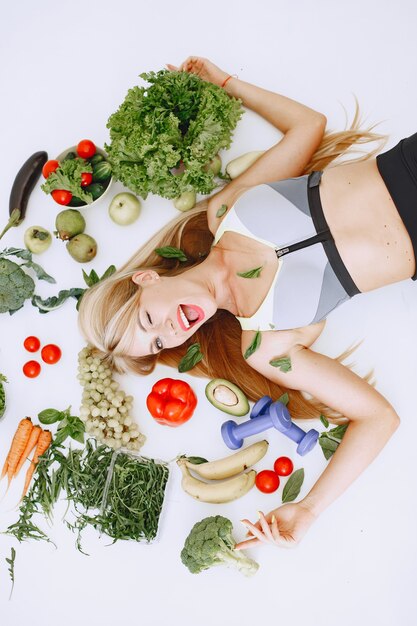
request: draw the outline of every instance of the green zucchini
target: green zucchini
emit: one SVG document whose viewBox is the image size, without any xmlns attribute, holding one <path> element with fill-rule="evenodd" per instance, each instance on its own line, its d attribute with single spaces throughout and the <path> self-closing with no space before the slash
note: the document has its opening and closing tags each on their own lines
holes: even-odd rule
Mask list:
<svg viewBox="0 0 417 626">
<path fill-rule="evenodd" d="M 71 207 L 75 207 L 86 206 L 86 202 L 75 196 L 72 196 L 72 198 L 68 205 L 67 206 Z"/>
<path fill-rule="evenodd" d="M 66 155 L 62 160 L 63 161 L 71 160 L 75 159 L 77 155 L 75 153 L 70 151 Z"/>
</svg>

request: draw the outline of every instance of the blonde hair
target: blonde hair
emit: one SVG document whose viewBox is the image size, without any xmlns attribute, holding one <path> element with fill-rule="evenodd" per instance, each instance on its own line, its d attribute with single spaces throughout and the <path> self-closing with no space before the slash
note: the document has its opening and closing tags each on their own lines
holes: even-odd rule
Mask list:
<svg viewBox="0 0 417 626">
<path fill-rule="evenodd" d="M 251 400 L 256 400 L 266 394 L 277 400 L 285 391 L 289 394 L 291 411 L 299 419 L 316 418 L 320 412 L 337 422 L 340 415 L 313 398 L 308 400 L 300 391 L 287 389 L 269 380 L 250 367 L 242 355 L 240 345 L 241 331 L 239 323 L 232 314 L 224 310 L 219 310 L 182 345 L 164 350 L 158 354 L 141 357 L 128 356 L 128 351 L 136 329 L 138 305 L 140 300 L 141 289 L 131 280 L 137 270 L 151 269 L 157 271 L 159 275 L 174 276 L 202 262 L 209 253 L 214 237 L 208 228 L 207 217 L 208 199 L 203 199 L 191 210 L 176 217 L 159 231 L 114 274 L 86 291 L 81 301 L 79 309 L 79 328 L 89 344 L 95 348 L 97 353 L 119 373 L 130 371 L 143 375 L 151 373 L 158 362 L 177 368 L 189 345 L 198 341 L 204 357 L 189 373 L 195 376 L 227 379 L 237 384 Z M 345 153 L 351 146 L 373 142 L 385 142 L 387 138 L 372 132 L 373 127 L 365 130 L 360 130 L 359 109 L 357 105 L 354 119 L 349 129 L 341 132 L 328 132 L 305 170 L 305 174 L 322 169 Z M 184 262 L 160 257 L 154 249 L 166 246 L 173 246 L 184 251 L 188 260 Z M 380 150 L 379 146 L 374 150 L 348 162 L 362 161 L 370 158 Z M 336 359 L 342 361 L 355 350 L 356 346 L 349 349 Z M 364 378 L 370 382 L 370 373 Z"/>
</svg>

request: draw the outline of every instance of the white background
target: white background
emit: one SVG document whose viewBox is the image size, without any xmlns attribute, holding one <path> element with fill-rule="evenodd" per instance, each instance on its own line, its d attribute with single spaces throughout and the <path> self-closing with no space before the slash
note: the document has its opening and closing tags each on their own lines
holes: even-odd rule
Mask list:
<svg viewBox="0 0 417 626">
<path fill-rule="evenodd" d="M 85 540 L 89 558 L 75 551 L 74 536 L 61 524 L 59 512 L 50 533 L 59 549 L 44 543 L 18 543 L 8 536 L 0 535 L 0 612 L 2 624 L 6 626 L 135 623 L 150 626 L 185 623 L 247 626 L 260 623 L 346 625 L 350 623 L 410 626 L 417 623 L 415 612 L 416 548 L 415 390 L 417 379 L 416 349 L 417 284 L 407 281 L 370 294 L 359 296 L 332 313 L 316 348 L 333 357 L 355 341 L 364 340 L 352 359 L 359 375 L 374 368 L 378 388 L 394 405 L 403 423 L 380 456 L 348 492 L 324 513 L 295 551 L 255 548 L 249 554 L 260 562 L 260 571 L 251 580 L 223 567 L 192 577 L 180 562 L 179 554 L 191 526 L 206 515 L 220 513 L 232 518 L 237 539 L 244 538 L 241 517 L 256 519 L 256 510 L 269 511 L 280 503 L 282 494 L 262 495 L 255 489 L 237 502 L 217 507 L 196 502 L 181 491 L 177 468 L 173 465 L 158 542 L 148 546 L 127 542 L 108 547 L 92 533 Z M 0 120 L 1 222 L 6 221 L 10 189 L 17 171 L 28 155 L 44 148 L 52 158 L 82 138 L 91 138 L 101 147 L 108 139 L 107 118 L 120 105 L 129 87 L 144 84 L 137 74 L 181 62 L 189 55 L 202 55 L 244 80 L 295 98 L 326 114 L 332 130 L 345 127 L 344 105 L 351 121 L 356 93 L 367 123 L 382 121 L 379 130 L 390 135 L 388 147 L 416 130 L 417 91 L 415 76 L 417 8 L 414 1 L 282 1 L 140 2 L 135 0 L 50 2 L 20 1 L 3 5 L 0 28 Z M 28 303 L 14 317 L 0 316 L 0 371 L 8 376 L 8 410 L 0 426 L 0 458 L 2 463 L 18 420 L 48 407 L 79 409 L 81 390 L 76 380 L 77 352 L 84 345 L 77 329 L 74 300 L 58 311 L 42 316 Z M 144 202 L 141 218 L 131 227 L 117 227 L 107 216 L 108 199 L 123 187 L 116 183 L 106 199 L 84 212 L 88 232 L 99 241 L 99 255 L 88 265 L 75 264 L 58 239 L 38 261 L 57 279 L 57 286 L 36 283 L 41 296 L 53 295 L 60 288 L 83 286 L 81 268 L 102 272 L 112 263 L 118 265 L 176 212 L 170 201 L 151 196 Z M 228 454 L 218 431 L 225 417 L 204 399 L 205 383 L 185 375 L 201 400 L 192 421 L 178 429 L 161 428 L 147 413 L 145 399 L 154 381 L 175 371 L 161 368 L 145 379 L 125 375 L 122 388 L 135 396 L 134 414 L 147 438 L 143 454 L 168 460 L 183 452 L 216 458 Z M 268 148 L 279 138 L 276 130 L 249 111 L 239 124 L 227 160 L 244 152 Z M 269 433 L 270 451 L 258 469 L 270 467 L 277 456 L 287 453 L 306 473 L 303 496 L 326 466 L 319 446 L 306 458 L 297 457 L 292 443 L 275 432 Z M 5 235 L 1 245 L 22 247 L 24 229 L 36 223 L 53 230 L 58 206 L 37 187 L 31 197 L 25 222 Z M 27 380 L 20 370 L 29 357 L 21 345 L 27 334 L 37 334 L 43 343 L 59 343 L 64 353 L 58 365 L 44 367 L 39 379 Z M 0 503 L 0 530 L 16 519 L 15 507 L 22 486 L 20 480 Z M 16 584 L 11 602 L 7 600 L 10 586 L 5 559 L 16 546 Z"/>
</svg>

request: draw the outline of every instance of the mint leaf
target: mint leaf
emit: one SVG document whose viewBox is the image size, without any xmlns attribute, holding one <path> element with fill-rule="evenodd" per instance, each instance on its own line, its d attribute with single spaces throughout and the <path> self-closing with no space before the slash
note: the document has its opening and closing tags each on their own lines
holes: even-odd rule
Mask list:
<svg viewBox="0 0 417 626">
<path fill-rule="evenodd" d="M 246 359 L 247 359 L 258 349 L 261 344 L 261 334 L 259 330 L 256 333 L 252 342 L 249 346 L 245 352 L 244 357 Z"/>
<path fill-rule="evenodd" d="M 324 455 L 327 461 L 333 455 L 342 440 L 345 433 L 348 427 L 348 424 L 342 424 L 328 431 L 325 431 L 321 433 L 318 440 L 321 447 Z"/>
<path fill-rule="evenodd" d="M 217 210 L 216 215 L 217 218 L 221 218 L 227 211 L 228 208 L 226 204 L 222 204 L 220 208 Z"/>
<path fill-rule="evenodd" d="M 269 363 L 271 366 L 279 368 L 282 372 L 286 373 L 291 371 L 292 369 L 291 361 L 290 357 L 280 357 L 282 358 L 278 358 L 270 360 Z"/>
<path fill-rule="evenodd" d="M 178 366 L 178 371 L 181 373 L 191 370 L 197 363 L 203 359 L 203 355 L 200 350 L 200 343 L 195 343 L 190 345 L 185 355 L 181 360 Z"/>
<path fill-rule="evenodd" d="M 164 258 L 176 258 L 180 261 L 184 262 L 188 260 L 184 252 L 181 250 L 172 246 L 168 246 L 160 248 L 156 248 L 155 251 L 158 255 Z"/>
<path fill-rule="evenodd" d="M 246 272 L 236 272 L 239 277 L 251 279 L 251 278 L 255 278 L 259 277 L 263 268 L 263 266 L 261 266 L 250 270 Z"/>
<path fill-rule="evenodd" d="M 278 402 L 279 401 L 287 406 L 289 402 L 289 394 L 286 392 L 278 398 Z"/>
<path fill-rule="evenodd" d="M 300 492 L 304 479 L 304 469 L 302 468 L 293 473 L 288 480 L 283 490 L 282 497 L 282 503 L 291 502 L 296 499 Z"/>
</svg>

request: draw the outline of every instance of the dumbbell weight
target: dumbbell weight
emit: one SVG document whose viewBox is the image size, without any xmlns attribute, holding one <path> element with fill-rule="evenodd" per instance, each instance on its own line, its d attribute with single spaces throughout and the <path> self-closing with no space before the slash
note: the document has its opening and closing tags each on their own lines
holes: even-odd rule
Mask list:
<svg viewBox="0 0 417 626">
<path fill-rule="evenodd" d="M 285 435 L 298 444 L 297 451 L 299 455 L 303 456 L 313 449 L 317 442 L 320 433 L 314 429 L 306 432 L 292 422 L 288 409 L 283 403 L 278 401 L 274 402 L 267 396 L 265 396 L 255 404 L 251 413 L 250 419 L 240 424 L 230 420 L 223 424 L 221 430 L 223 440 L 230 449 L 237 449 L 241 447 L 245 438 L 273 427 L 280 432 Z"/>
</svg>

